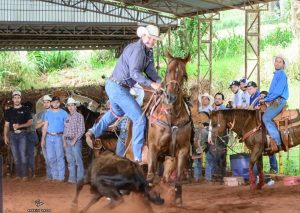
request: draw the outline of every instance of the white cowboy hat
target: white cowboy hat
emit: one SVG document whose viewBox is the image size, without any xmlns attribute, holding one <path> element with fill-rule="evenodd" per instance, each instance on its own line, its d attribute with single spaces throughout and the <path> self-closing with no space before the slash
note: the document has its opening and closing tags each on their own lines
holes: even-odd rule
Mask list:
<svg viewBox="0 0 300 213">
<path fill-rule="evenodd" d="M 44 95 L 42 99 L 42 101 L 51 101 L 53 99 L 48 95 Z"/>
<path fill-rule="evenodd" d="M 198 100 L 201 106 L 202 98 L 203 97 L 207 97 L 209 100 L 209 105 L 213 105 L 214 101 L 214 97 L 208 94 L 209 93 L 206 93 L 202 94 L 201 96 L 201 93 L 198 97 Z"/>
<path fill-rule="evenodd" d="M 137 28 L 137 36 L 139 37 L 143 37 L 141 36 L 147 35 L 157 40 L 161 41 L 163 39 L 159 36 L 160 32 L 160 31 L 158 27 L 153 25 L 149 25 L 145 27 L 143 26 L 141 26 Z"/>
<path fill-rule="evenodd" d="M 289 62 L 287 58 L 282 54 L 278 54 L 274 56 L 273 59 L 273 65 L 275 62 L 276 58 L 280 58 L 284 61 L 285 65 L 284 69 L 286 69 L 284 70 L 288 69 Z"/>
<path fill-rule="evenodd" d="M 66 105 L 73 104 L 75 104 L 77 106 L 81 103 L 79 101 L 75 101 L 75 98 L 74 100 L 71 96 L 70 98 L 68 98 Z"/>
</svg>

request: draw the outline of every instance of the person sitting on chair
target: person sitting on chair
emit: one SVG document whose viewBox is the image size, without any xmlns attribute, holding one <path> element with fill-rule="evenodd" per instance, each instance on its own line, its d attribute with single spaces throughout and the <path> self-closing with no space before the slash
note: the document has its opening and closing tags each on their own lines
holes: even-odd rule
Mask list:
<svg viewBox="0 0 300 213">
<path fill-rule="evenodd" d="M 275 70 L 274 74 L 269 90 L 268 95 L 264 98 L 260 100 L 260 104 L 265 102 L 270 103 L 266 110 L 264 114 L 262 119 L 267 130 L 271 138 L 275 140 L 275 145 L 273 140 L 271 140 L 271 146 L 272 152 L 276 152 L 281 149 L 281 139 L 275 123 L 272 121 L 274 117 L 276 117 L 282 110 L 285 106 L 289 95 L 287 74 L 283 71 L 287 69 L 288 63 L 284 56 L 280 55 L 276 55 L 273 59 Z"/>
</svg>

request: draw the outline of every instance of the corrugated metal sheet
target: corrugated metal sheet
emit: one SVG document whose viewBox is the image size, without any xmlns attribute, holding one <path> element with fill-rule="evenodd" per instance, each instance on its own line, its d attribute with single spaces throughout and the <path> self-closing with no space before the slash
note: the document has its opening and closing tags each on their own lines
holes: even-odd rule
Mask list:
<svg viewBox="0 0 300 213">
<path fill-rule="evenodd" d="M 94 12 L 84 11 L 78 9 L 55 4 L 38 1 L 26 0 L 0 0 L 0 21 L 4 21 L 39 22 L 70 22 L 68 23 L 77 22 L 82 22 L 80 23 L 89 22 L 96 23 L 103 22 L 126 23 L 132 23 L 133 21 L 116 17 L 106 15 Z"/>
<path fill-rule="evenodd" d="M 201 14 L 234 8 L 235 7 L 240 7 L 244 5 L 249 5 L 249 1 L 251 4 L 260 3 L 273 1 L 275 0 L 250 0 L 252 1 L 244 0 L 178 0 L 174 1 L 170 0 L 160 0 L 162 1 L 150 0 L 145 1 L 137 0 L 118 0 L 116 1 L 131 5 L 133 4 L 138 6 L 147 8 L 152 10 L 165 12 L 179 16 L 196 15 L 197 13 Z M 101 0 L 94 0 L 99 1 Z"/>
</svg>

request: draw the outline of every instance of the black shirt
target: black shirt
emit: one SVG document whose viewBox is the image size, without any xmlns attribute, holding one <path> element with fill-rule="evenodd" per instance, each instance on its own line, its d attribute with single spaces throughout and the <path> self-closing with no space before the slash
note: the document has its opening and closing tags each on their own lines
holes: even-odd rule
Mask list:
<svg viewBox="0 0 300 213">
<path fill-rule="evenodd" d="M 5 111 L 4 116 L 6 122 L 9 122 L 9 131 L 14 131 L 13 128 L 13 124 L 23 124 L 27 123 L 28 120 L 32 119 L 31 113 L 30 112 L 27 107 L 21 106 L 20 108 L 16 108 L 12 107 Z M 19 130 L 26 130 L 27 128 L 25 127 L 23 128 L 19 128 Z"/>
</svg>

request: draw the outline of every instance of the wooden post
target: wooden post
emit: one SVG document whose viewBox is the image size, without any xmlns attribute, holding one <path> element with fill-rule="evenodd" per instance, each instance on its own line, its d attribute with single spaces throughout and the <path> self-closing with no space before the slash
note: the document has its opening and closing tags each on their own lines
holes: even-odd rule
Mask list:
<svg viewBox="0 0 300 213">
<path fill-rule="evenodd" d="M 279 174 L 282 175 L 283 175 L 283 170 L 284 172 L 283 168 L 284 170 L 283 165 L 283 159 L 282 154 L 283 153 L 279 152 Z"/>
</svg>

